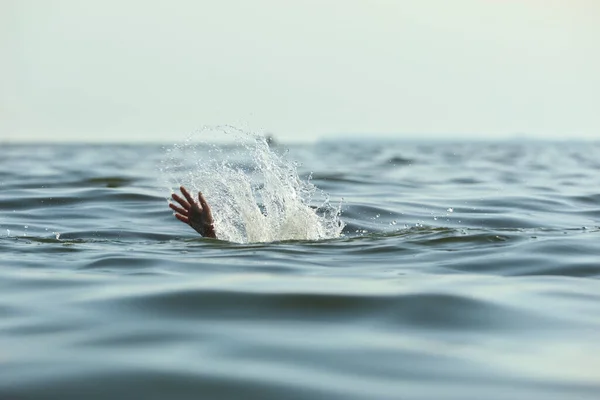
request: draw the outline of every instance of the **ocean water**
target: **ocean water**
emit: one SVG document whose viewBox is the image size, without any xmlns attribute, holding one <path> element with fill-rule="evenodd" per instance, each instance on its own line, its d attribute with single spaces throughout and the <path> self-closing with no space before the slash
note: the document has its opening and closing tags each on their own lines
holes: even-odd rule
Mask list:
<svg viewBox="0 0 600 400">
<path fill-rule="evenodd" d="M 244 145 L 212 145 L 196 141 L 177 145 L 0 145 L 0 400 L 59 399 L 599 399 L 600 390 L 600 143 L 484 142 L 326 142 L 302 145 L 266 145 L 260 141 Z M 215 213 L 218 240 L 205 239 L 174 218 L 166 200 L 179 184 L 204 192 Z"/>
</svg>

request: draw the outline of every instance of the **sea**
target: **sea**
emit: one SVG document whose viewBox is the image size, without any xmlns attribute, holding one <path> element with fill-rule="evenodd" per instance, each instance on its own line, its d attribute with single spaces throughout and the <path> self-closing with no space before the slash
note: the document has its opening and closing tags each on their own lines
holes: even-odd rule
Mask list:
<svg viewBox="0 0 600 400">
<path fill-rule="evenodd" d="M 600 142 L 502 141 L 444 141 L 340 139 L 301 144 L 278 142 L 225 126 L 200 130 L 186 139 L 167 144 L 0 143 L 0 400 L 54 399 L 379 399 L 594 400 L 600 398 Z M 218 239 L 204 238 L 175 218 L 167 203 L 180 186 L 203 193 L 212 209 Z"/>
</svg>

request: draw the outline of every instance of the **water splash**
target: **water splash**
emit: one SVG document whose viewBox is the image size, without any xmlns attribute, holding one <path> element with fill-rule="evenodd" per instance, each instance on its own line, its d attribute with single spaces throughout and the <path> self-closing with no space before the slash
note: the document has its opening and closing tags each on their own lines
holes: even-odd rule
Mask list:
<svg viewBox="0 0 600 400">
<path fill-rule="evenodd" d="M 171 191 L 176 191 L 181 184 L 195 191 L 202 191 L 212 209 L 218 239 L 241 243 L 278 241 L 283 240 L 316 240 L 339 237 L 345 224 L 339 218 L 340 208 L 330 204 L 327 196 L 320 192 L 309 180 L 300 179 L 296 165 L 274 151 L 263 136 L 250 134 L 233 127 L 204 127 L 183 144 L 167 149 L 167 157 L 163 160 L 161 168 Z M 206 137 L 214 139 L 229 138 L 232 143 L 218 145 L 201 141 Z M 326 200 L 316 207 L 310 207 L 317 192 Z"/>
</svg>

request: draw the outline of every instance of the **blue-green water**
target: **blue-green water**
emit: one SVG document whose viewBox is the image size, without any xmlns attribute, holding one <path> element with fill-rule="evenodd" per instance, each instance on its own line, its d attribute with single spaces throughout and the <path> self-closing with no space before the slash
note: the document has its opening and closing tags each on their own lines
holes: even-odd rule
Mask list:
<svg viewBox="0 0 600 400">
<path fill-rule="evenodd" d="M 198 162 L 230 153 L 229 147 L 173 152 L 157 145 L 0 145 L 0 399 L 421 399 L 597 399 L 600 387 L 600 143 L 404 143 L 332 142 L 275 147 L 273 151 L 297 162 L 298 174 L 329 194 L 333 207 L 341 201 L 343 235 L 326 239 L 255 243 L 238 243 L 200 238 L 193 230 L 174 219 L 166 203 L 174 172 L 189 180 L 202 170 Z M 254 154 L 249 151 L 239 164 L 251 177 Z M 317 190 L 309 205 L 321 206 L 327 195 Z"/>
</svg>

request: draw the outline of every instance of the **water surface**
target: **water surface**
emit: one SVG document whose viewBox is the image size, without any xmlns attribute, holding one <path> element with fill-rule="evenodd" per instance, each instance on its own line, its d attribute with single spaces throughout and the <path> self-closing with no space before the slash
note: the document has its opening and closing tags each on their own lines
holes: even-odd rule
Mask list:
<svg viewBox="0 0 600 400">
<path fill-rule="evenodd" d="M 168 148 L 151 145 L 5 145 L 0 146 L 0 399 L 240 399 L 598 399 L 600 383 L 600 143 L 401 143 L 330 142 L 317 144 L 274 147 L 272 151 L 296 162 L 297 174 L 317 187 L 307 206 L 320 207 L 327 198 L 335 208 L 341 203 L 343 227 L 340 237 L 255 243 L 204 239 L 174 218 L 166 202 L 172 177 L 165 175 L 165 164 L 178 160 L 183 183 L 200 171 L 198 163 L 211 157 L 203 147 L 166 156 Z M 241 163 L 252 176 L 252 152 Z"/>
</svg>

